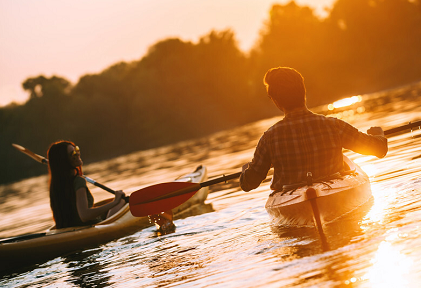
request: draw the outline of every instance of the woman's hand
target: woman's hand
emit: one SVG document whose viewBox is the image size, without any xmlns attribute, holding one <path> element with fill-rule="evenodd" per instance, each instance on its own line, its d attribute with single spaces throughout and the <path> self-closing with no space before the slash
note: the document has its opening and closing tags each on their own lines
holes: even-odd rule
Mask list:
<svg viewBox="0 0 421 288">
<path fill-rule="evenodd" d="M 116 204 L 116 205 L 121 202 L 119 201 L 123 199 L 126 197 L 124 192 L 121 190 L 117 190 L 115 194 L 115 197 L 114 201 Z"/>
<path fill-rule="evenodd" d="M 112 204 L 115 206 L 110 209 L 109 210 L 107 214 L 107 218 L 111 217 L 113 215 L 119 211 L 120 209 L 126 205 L 126 201 L 124 198 L 126 197 L 124 192 L 121 190 L 117 190 L 115 194 L 115 198 Z"/>
<path fill-rule="evenodd" d="M 126 203 L 124 199 L 125 193 L 121 190 L 116 191 L 114 201 L 101 206 L 93 207 L 88 207 L 87 191 L 85 187 L 80 187 L 76 192 L 76 200 L 77 208 L 80 219 L 84 222 L 95 219 L 99 216 L 104 215 L 102 214 L 107 213 L 108 217 L 114 214 L 122 208 Z"/>
</svg>

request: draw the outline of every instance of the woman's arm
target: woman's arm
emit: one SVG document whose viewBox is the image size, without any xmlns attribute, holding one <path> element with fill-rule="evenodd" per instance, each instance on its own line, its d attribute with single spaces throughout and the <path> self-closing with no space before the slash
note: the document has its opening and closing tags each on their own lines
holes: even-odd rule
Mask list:
<svg viewBox="0 0 421 288">
<path fill-rule="evenodd" d="M 80 219 L 84 222 L 94 219 L 106 213 L 111 209 L 119 204 L 122 199 L 125 195 L 122 191 L 116 191 L 115 197 L 114 201 L 101 206 L 89 208 L 88 204 L 87 193 L 86 188 L 82 187 L 76 191 L 76 204 L 78 212 Z"/>
</svg>

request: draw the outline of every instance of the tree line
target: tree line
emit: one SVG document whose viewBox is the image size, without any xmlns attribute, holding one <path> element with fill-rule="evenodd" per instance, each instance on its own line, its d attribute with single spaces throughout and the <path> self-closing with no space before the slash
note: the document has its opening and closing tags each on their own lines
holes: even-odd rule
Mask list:
<svg viewBox="0 0 421 288">
<path fill-rule="evenodd" d="M 31 97 L 24 105 L 14 104 L 0 108 L 1 137 L 0 142 L 0 156 L 3 161 L 0 176 L 0 184 L 43 173 L 47 169 L 13 149 L 11 143 L 20 144 L 44 156 L 50 143 L 60 139 L 72 140 L 81 147 L 85 163 L 113 157 L 142 149 L 147 149 L 191 138 L 201 137 L 214 132 L 279 114 L 267 97 L 262 81 L 264 73 L 270 68 L 278 66 L 294 67 L 305 76 L 309 107 L 325 104 L 347 96 L 371 92 L 421 80 L 421 4 L 419 0 L 337 0 L 326 18 L 317 17 L 312 9 L 292 2 L 284 5 L 274 4 L 271 8 L 254 46 L 248 52 L 240 51 L 234 32 L 230 30 L 210 32 L 195 43 L 173 38 L 155 43 L 142 58 L 135 61 L 117 63 L 97 74 L 84 75 L 74 84 L 60 76 L 46 77 L 42 75 L 27 79 L 21 84 Z"/>
</svg>

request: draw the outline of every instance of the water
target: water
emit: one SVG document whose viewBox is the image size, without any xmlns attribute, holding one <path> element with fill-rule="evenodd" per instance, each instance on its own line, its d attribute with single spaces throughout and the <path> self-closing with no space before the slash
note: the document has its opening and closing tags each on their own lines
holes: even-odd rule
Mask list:
<svg viewBox="0 0 421 288">
<path fill-rule="evenodd" d="M 215 211 L 174 221 L 178 229 L 173 233 L 159 237 L 154 226 L 128 236 L 92 249 L 53 259 L 0 277 L 0 287 L 262 287 L 418 287 L 421 280 L 421 204 L 421 131 L 417 130 L 389 137 L 389 155 L 383 159 L 359 155 L 348 151 L 344 152 L 370 175 L 374 200 L 359 210 L 324 228 L 329 248 L 324 250 L 316 229 L 307 227 L 271 227 L 264 205 L 269 193 L 269 177 L 257 190 L 247 193 L 240 191 L 237 180 L 212 186 L 206 203 L 211 203 Z M 251 158 L 258 139 L 264 130 L 280 118 L 271 118 L 203 138 L 156 149 L 135 153 L 110 160 L 85 166 L 83 173 L 114 189 L 124 189 L 127 194 L 146 186 L 171 180 L 194 169 L 199 164 L 207 165 L 210 178 L 240 171 L 242 165 Z M 48 197 L 47 175 L 0 187 L 0 238 L 38 231 L 48 228 L 52 223 Z M 366 108 L 345 112 L 339 115 L 363 131 L 373 125 L 389 129 L 421 118 L 419 97 L 421 90 L 419 86 L 365 96 L 359 106 Z M 93 186 L 92 191 L 97 201 L 109 197 L 109 194 Z M 402 95 L 413 95 L 407 100 L 402 100 Z"/>
</svg>

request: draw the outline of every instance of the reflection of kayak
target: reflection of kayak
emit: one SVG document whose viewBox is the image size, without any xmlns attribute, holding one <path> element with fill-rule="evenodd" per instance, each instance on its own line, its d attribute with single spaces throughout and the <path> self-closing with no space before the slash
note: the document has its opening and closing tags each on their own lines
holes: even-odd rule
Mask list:
<svg viewBox="0 0 421 288">
<path fill-rule="evenodd" d="M 141 229 L 152 225 L 147 217 L 135 217 L 130 214 L 129 204 L 126 204 L 120 211 L 111 217 L 93 226 L 78 227 L 59 229 L 51 229 L 46 232 L 14 237 L 0 240 L 0 270 L 4 270 L 29 264 L 38 263 L 71 252 L 98 245 L 133 233 Z M 201 206 L 203 206 L 208 194 L 208 187 L 200 189 L 197 193 L 186 202 L 173 209 L 174 217 L 179 218 L 190 214 L 199 212 Z M 199 166 L 195 171 L 180 178 L 174 181 L 187 182 L 201 182 L 207 179 L 207 172 L 205 167 Z"/>
<path fill-rule="evenodd" d="M 283 191 L 272 193 L 269 197 L 265 207 L 271 219 L 272 225 L 294 225 L 301 226 L 314 225 L 319 226 L 330 222 L 354 210 L 364 204 L 370 199 L 372 194 L 369 179 L 362 169 L 344 155 L 344 164 L 350 168 L 346 173 L 333 175 L 329 178 L 318 181 L 315 180 L 313 184 L 309 186 L 305 183 L 299 185 L 288 187 Z"/>
</svg>

